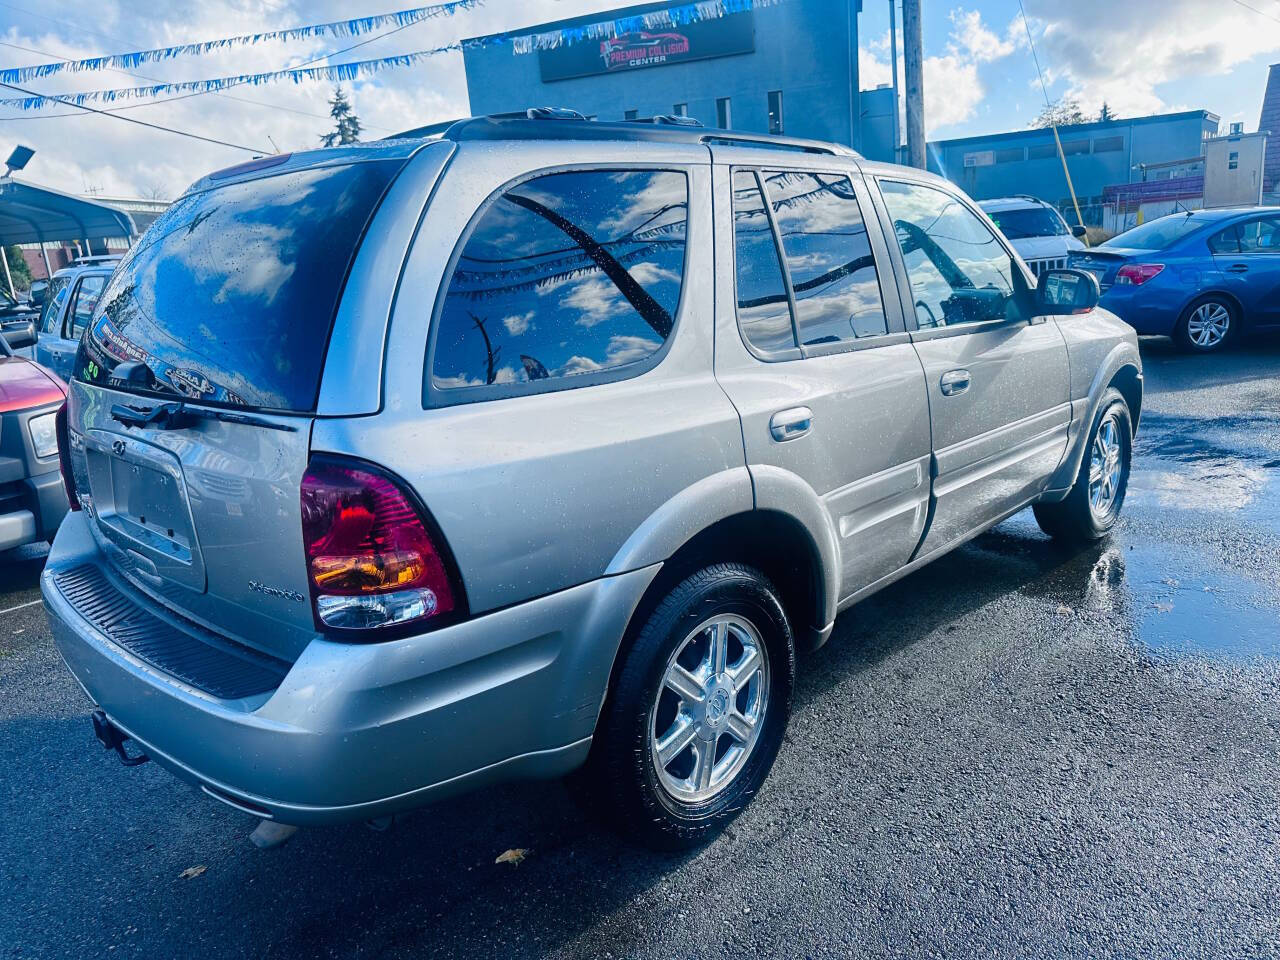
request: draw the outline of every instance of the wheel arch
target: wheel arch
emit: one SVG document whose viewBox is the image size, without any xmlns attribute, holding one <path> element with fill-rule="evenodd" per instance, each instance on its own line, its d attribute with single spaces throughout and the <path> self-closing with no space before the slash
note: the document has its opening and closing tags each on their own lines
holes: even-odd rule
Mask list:
<svg viewBox="0 0 1280 960">
<path fill-rule="evenodd" d="M 1121 393 L 1130 409 L 1131 425 L 1136 435 L 1142 405 L 1143 387 L 1142 362 L 1136 344 L 1125 339 L 1114 346 L 1099 366 L 1085 398 L 1073 401 L 1073 418 L 1067 452 L 1050 482 L 1042 499 L 1048 502 L 1060 500 L 1068 494 L 1075 480 L 1088 439 L 1098 415 L 1102 399 L 1108 390 L 1114 387 Z"/>
</svg>

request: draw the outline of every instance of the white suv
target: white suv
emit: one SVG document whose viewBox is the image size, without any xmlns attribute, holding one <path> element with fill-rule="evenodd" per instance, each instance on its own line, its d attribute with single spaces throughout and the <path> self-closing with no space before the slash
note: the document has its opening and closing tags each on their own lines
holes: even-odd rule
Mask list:
<svg viewBox="0 0 1280 960">
<path fill-rule="evenodd" d="M 1086 234 L 1083 225 L 1069 227 L 1055 207 L 1030 195 L 980 201 L 979 205 L 996 224 L 1038 278 L 1043 270 L 1066 268 L 1069 251 L 1085 249 L 1080 238 Z"/>
</svg>

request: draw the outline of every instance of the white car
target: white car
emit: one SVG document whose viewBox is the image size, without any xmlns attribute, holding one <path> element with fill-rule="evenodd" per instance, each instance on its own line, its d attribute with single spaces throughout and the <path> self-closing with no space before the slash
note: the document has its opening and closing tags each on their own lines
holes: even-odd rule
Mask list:
<svg viewBox="0 0 1280 960">
<path fill-rule="evenodd" d="M 1085 226 L 1069 227 L 1055 207 L 1034 197 L 1017 196 L 980 201 L 979 205 L 996 224 L 1037 277 L 1043 270 L 1066 268 L 1069 251 L 1085 249 L 1081 239 L 1085 234 Z"/>
</svg>

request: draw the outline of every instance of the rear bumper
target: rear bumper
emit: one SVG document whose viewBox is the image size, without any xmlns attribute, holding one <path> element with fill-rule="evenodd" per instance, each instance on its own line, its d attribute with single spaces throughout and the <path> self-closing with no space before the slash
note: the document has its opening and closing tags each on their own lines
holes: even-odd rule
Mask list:
<svg viewBox="0 0 1280 960">
<path fill-rule="evenodd" d="M 316 638 L 289 668 L 279 687 L 248 699 L 221 700 L 160 670 L 99 631 L 58 586 L 58 573 L 102 561 L 82 514 L 72 514 L 60 530 L 41 582 L 54 639 L 68 666 L 93 701 L 154 760 L 219 799 L 257 815 L 304 826 L 364 819 L 424 805 L 447 795 L 513 778 L 559 776 L 584 761 L 618 646 L 630 615 L 658 567 L 598 580 L 427 634 L 373 644 L 344 644 Z M 180 624 L 111 571 L 104 570 L 113 588 L 181 630 Z"/>
<path fill-rule="evenodd" d="M 1180 312 L 1180 305 L 1169 301 L 1156 290 L 1146 290 L 1147 285 L 1114 284 L 1101 297 L 1100 306 L 1112 312 L 1142 335 L 1172 336 Z"/>
</svg>

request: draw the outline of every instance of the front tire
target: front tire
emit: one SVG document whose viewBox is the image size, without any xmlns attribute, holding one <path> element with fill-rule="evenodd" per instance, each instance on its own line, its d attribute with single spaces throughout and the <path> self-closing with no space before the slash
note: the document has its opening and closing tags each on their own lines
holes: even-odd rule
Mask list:
<svg viewBox="0 0 1280 960">
<path fill-rule="evenodd" d="M 1071 544 L 1082 544 L 1098 540 L 1107 535 L 1117 522 L 1125 498 L 1131 465 L 1133 436 L 1131 416 L 1126 402 L 1120 392 L 1110 387 L 1103 396 L 1074 485 L 1066 498 L 1060 502 L 1035 504 L 1033 511 L 1040 528 L 1051 537 Z"/>
<path fill-rule="evenodd" d="M 592 778 L 603 794 L 604 807 L 620 831 L 661 850 L 685 849 L 707 842 L 722 830 L 753 797 L 772 767 L 789 718 L 794 680 L 794 642 L 789 623 L 773 585 L 758 571 L 742 564 L 728 563 L 705 567 L 676 586 L 650 614 L 623 657 L 615 689 L 601 717 L 593 747 Z"/>
<path fill-rule="evenodd" d="M 1239 313 L 1234 303 L 1220 296 L 1209 296 L 1191 304 L 1180 319 L 1176 329 L 1175 339 L 1182 349 L 1189 352 L 1205 354 L 1219 351 L 1234 337 L 1239 326 Z"/>
</svg>

